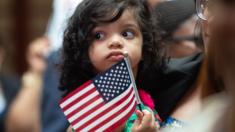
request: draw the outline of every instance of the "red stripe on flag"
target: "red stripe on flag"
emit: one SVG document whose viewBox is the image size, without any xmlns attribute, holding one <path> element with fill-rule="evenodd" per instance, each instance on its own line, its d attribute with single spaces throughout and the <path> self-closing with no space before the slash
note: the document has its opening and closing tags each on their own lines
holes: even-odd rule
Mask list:
<svg viewBox="0 0 235 132">
<path fill-rule="evenodd" d="M 126 105 L 121 109 L 115 113 L 114 114 L 103 121 L 101 122 L 93 128 L 88 131 L 93 132 L 103 126 L 103 125 L 108 123 L 108 122 L 122 113 L 129 107 L 135 98 L 134 94 L 133 97 L 132 96 L 130 103 L 129 101 L 127 105 Z M 114 130 L 116 128 L 113 126 L 116 126 L 116 127 L 123 124 L 123 122 L 118 121 L 115 123 L 119 123 L 116 125 L 110 125 L 114 127 L 111 128 Z M 124 119 L 126 120 L 129 118 L 127 117 Z M 134 107 L 135 109 L 135 106 Z"/>
<path fill-rule="evenodd" d="M 85 118 L 89 115 L 93 113 L 95 109 L 96 110 L 100 108 L 106 104 L 103 102 L 101 103 L 90 110 L 88 111 L 78 118 L 71 123 L 73 126 L 75 125 L 80 121 Z"/>
<path fill-rule="evenodd" d="M 65 117 L 69 118 L 68 119 L 74 115 L 78 112 L 82 110 L 91 104 L 95 101 L 101 98 L 100 95 L 98 95 L 93 98 L 89 100 L 85 103 L 76 109 Z M 78 103 L 77 101 L 76 103 Z M 74 103 L 73 105 L 75 105 Z"/>
<path fill-rule="evenodd" d="M 107 113 L 121 104 L 130 96 L 133 91 L 133 88 L 131 88 L 131 89 L 127 95 L 119 100 L 119 101 L 112 105 L 102 112 L 95 116 L 90 120 L 88 121 L 78 128 L 76 129 L 78 130 L 82 130 L 83 129 L 93 122 L 101 117 L 105 114 Z M 93 109 L 93 112 L 97 111 L 95 110 L 97 109 Z"/>
<path fill-rule="evenodd" d="M 92 89 L 88 91 L 84 94 L 73 101 L 67 105 L 63 108 L 61 109 L 64 111 L 65 111 L 73 106 L 83 99 L 85 98 L 96 91 L 96 88 L 92 88 Z"/>
<path fill-rule="evenodd" d="M 114 129 L 123 124 L 123 122 L 127 121 L 129 117 L 133 114 L 136 108 L 137 107 L 133 107 L 128 114 L 121 119 L 116 123 L 112 125 L 108 128 L 107 128 L 105 132 L 113 132 Z M 135 102 L 135 105 L 134 106 L 138 105 L 137 104 L 136 100 Z"/>
<path fill-rule="evenodd" d="M 66 96 L 64 98 L 60 100 L 60 104 L 64 102 L 65 101 L 78 92 L 82 91 L 84 89 L 92 83 L 92 81 L 90 80 L 88 81 L 79 87 L 78 87 L 73 91 Z"/>
</svg>

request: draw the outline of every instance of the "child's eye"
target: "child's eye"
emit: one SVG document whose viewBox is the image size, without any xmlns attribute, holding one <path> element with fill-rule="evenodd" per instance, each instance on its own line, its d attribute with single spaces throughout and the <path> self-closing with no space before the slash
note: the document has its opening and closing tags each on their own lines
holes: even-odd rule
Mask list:
<svg viewBox="0 0 235 132">
<path fill-rule="evenodd" d="M 94 39 L 99 40 L 100 40 L 104 39 L 105 35 L 104 33 L 100 32 L 96 32 L 94 35 Z"/>
<path fill-rule="evenodd" d="M 134 33 L 131 31 L 124 31 L 122 34 L 122 36 L 128 39 L 130 39 L 134 38 Z"/>
</svg>

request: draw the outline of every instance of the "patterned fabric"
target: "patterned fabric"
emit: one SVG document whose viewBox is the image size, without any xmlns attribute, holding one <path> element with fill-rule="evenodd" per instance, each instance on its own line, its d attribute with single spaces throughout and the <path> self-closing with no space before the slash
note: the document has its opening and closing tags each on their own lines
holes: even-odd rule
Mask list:
<svg viewBox="0 0 235 132">
<path fill-rule="evenodd" d="M 170 117 L 168 117 L 164 122 L 160 123 L 161 128 L 169 127 L 176 128 L 181 128 L 186 125 L 185 123 L 174 118 Z"/>
</svg>

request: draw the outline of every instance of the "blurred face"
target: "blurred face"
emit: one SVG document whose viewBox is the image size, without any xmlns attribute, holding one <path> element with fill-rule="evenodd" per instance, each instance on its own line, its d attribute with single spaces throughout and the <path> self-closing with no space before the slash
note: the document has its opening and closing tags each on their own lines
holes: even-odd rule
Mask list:
<svg viewBox="0 0 235 132">
<path fill-rule="evenodd" d="M 234 56 L 233 58 L 235 58 L 235 11 L 235 1 L 223 0 L 208 0 L 211 1 L 210 5 L 208 9 L 208 14 L 211 14 L 206 18 L 209 18 L 205 22 L 207 26 L 207 35 L 208 35 L 211 46 L 216 46 L 217 53 L 221 53 L 224 57 L 224 59 L 231 61 L 231 57 Z"/>
<path fill-rule="evenodd" d="M 167 1 L 165 0 L 148 0 L 149 6 L 154 7 L 155 6 L 160 2 Z"/>
<path fill-rule="evenodd" d="M 207 45 L 211 34 L 213 34 L 215 27 L 218 31 L 220 27 L 220 31 L 222 35 L 223 33 L 225 37 L 224 39 L 223 37 L 224 41 L 230 41 L 233 36 L 234 32 L 235 12 L 235 1 L 233 0 L 197 0 L 197 10 L 199 17 L 205 20 L 204 22 L 203 20 L 203 25 L 204 33 L 203 31 L 205 43 Z"/>
<path fill-rule="evenodd" d="M 100 73 L 103 72 L 109 68 L 116 63 L 124 58 L 124 52 L 127 51 L 131 62 L 133 72 L 136 75 L 138 68 L 138 63 L 139 63 L 142 56 L 142 50 L 143 40 L 140 28 L 137 23 L 137 22 L 133 16 L 133 12 L 129 10 L 126 10 L 118 20 L 114 22 L 101 25 L 99 25 L 93 29 L 92 33 L 94 37 L 94 39 L 90 47 L 89 48 L 89 57 L 96 73 Z"/>
<path fill-rule="evenodd" d="M 189 19 L 184 23 L 174 32 L 173 37 L 174 38 L 182 38 L 181 40 L 177 41 L 170 41 L 168 45 L 167 43 L 167 55 L 174 58 L 178 58 L 187 56 L 191 55 L 200 51 L 199 47 L 196 44 L 194 40 L 191 40 L 194 35 L 194 29 L 196 22 L 196 18 L 195 20 L 193 16 L 193 18 Z"/>
</svg>

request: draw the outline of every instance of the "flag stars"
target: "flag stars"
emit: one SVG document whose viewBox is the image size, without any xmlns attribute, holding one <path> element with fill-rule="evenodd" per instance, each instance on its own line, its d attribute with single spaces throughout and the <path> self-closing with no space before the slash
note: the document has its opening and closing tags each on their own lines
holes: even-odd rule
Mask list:
<svg viewBox="0 0 235 132">
<path fill-rule="evenodd" d="M 126 89 L 127 89 L 130 84 L 131 81 L 130 80 L 129 74 L 127 70 L 129 68 L 127 68 L 125 63 L 119 63 L 119 65 L 114 67 L 107 72 L 103 74 L 96 79 L 95 78 L 94 82 L 101 93 L 106 101 L 112 100 L 116 96 L 120 94 Z"/>
</svg>

